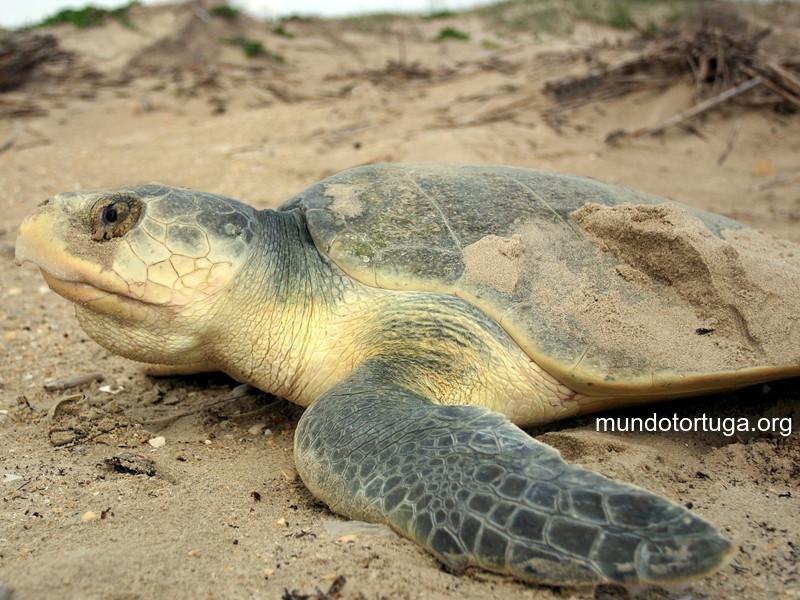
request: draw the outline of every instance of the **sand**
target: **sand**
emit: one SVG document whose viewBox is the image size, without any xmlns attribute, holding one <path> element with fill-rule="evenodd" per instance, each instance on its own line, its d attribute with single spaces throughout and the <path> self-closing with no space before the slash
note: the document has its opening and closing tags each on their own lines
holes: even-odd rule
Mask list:
<svg viewBox="0 0 800 600">
<path fill-rule="evenodd" d="M 520 277 L 523 248 L 521 238 L 518 234 L 508 238 L 493 235 L 488 235 L 463 248 L 463 257 L 465 268 L 465 277 L 467 282 L 485 285 L 504 292 L 512 292 L 516 287 Z"/>
<path fill-rule="evenodd" d="M 590 237 L 601 253 L 612 256 L 616 275 L 633 285 L 621 288 L 611 284 L 607 292 L 591 290 L 591 307 L 579 307 L 589 336 L 614 352 L 634 351 L 637 356 L 652 356 L 651 364 L 673 371 L 719 373 L 756 366 L 773 366 L 797 373 L 800 356 L 797 341 L 800 337 L 800 246 L 762 233 L 726 227 L 716 235 L 697 217 L 680 205 L 664 203 L 652 206 L 624 204 L 612 207 L 588 204 L 573 213 L 572 217 Z M 615 327 L 620 321 L 635 325 L 635 329 Z M 629 289 L 637 296 L 633 298 L 619 292 Z M 615 273 L 608 272 L 606 277 L 613 282 Z"/>
<path fill-rule="evenodd" d="M 317 180 L 352 165 L 380 161 L 440 161 L 513 164 L 593 176 L 722 213 L 769 234 L 800 244 L 800 118 L 730 106 L 696 123 L 703 137 L 677 130 L 611 147 L 602 141 L 611 130 L 653 124 L 691 103 L 689 84 L 624 97 L 571 111 L 558 132 L 540 114 L 550 103 L 539 91 L 547 78 L 585 69 L 584 55 L 610 61 L 626 52 L 615 43 L 632 35 L 585 23 L 566 36 L 508 34 L 472 17 L 400 24 L 407 57 L 434 73 L 428 78 L 367 77 L 398 57 L 397 36 L 333 23 L 289 23 L 292 39 L 266 31 L 259 34 L 269 48 L 283 55 L 286 63 L 249 62 L 227 45 L 213 56 L 214 78 L 202 71 L 176 76 L 141 72 L 124 84 L 96 85 L 81 79 L 53 88 L 44 79 L 3 97 L 6 102 L 22 102 L 28 95 L 49 112 L 41 117 L 0 119 L 0 142 L 16 134 L 14 145 L 0 155 L 0 412 L 0 585 L 14 587 L 17 598 L 277 598 L 286 588 L 310 594 L 344 575 L 343 598 L 621 598 L 619 590 L 551 590 L 481 573 L 452 576 L 420 549 L 384 530 L 346 524 L 309 496 L 292 468 L 292 435 L 300 411 L 285 402 L 235 393 L 237 383 L 216 375 L 149 379 L 136 364 L 108 354 L 82 334 L 69 304 L 49 291 L 35 269 L 12 264 L 16 227 L 38 202 L 60 191 L 160 181 L 234 196 L 261 207 L 275 206 Z M 582 418 L 532 432 L 577 463 L 668 496 L 714 522 L 734 539 L 739 550 L 731 565 L 681 591 L 645 594 L 650 598 L 800 598 L 800 436 L 751 433 L 729 438 L 716 433 L 597 433 L 594 418 Z M 176 8 L 132 15 L 154 25 L 122 34 L 116 26 L 78 32 L 58 28 L 56 35 L 80 44 L 87 65 L 116 79 L 141 52 L 178 30 L 187 17 Z M 623 415 L 794 417 L 797 424 L 800 384 L 788 381 L 729 394 L 626 411 Z M 107 379 L 66 391 L 45 392 L 44 380 L 101 371 Z M 652 267 L 632 258 L 625 244 L 615 248 L 625 277 L 653 277 Z M 430 40 L 447 24 L 472 32 L 470 42 L 435 43 Z M 157 475 L 113 469 L 110 464 L 145 465 L 121 454 L 128 452 L 153 462 Z M 796 7 L 785 6 L 778 26 L 784 36 L 800 23 Z M 779 286 L 778 271 L 762 285 Z M 147 441 L 161 436 L 165 444 L 156 448 Z M 736 144 L 719 165 L 733 135 Z M 771 245 L 770 237 L 750 242 Z M 487 51 L 484 40 L 501 48 Z"/>
</svg>

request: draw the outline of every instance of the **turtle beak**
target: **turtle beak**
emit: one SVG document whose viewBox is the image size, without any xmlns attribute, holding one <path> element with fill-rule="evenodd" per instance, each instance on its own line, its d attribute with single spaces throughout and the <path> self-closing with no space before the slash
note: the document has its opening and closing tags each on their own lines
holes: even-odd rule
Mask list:
<svg viewBox="0 0 800 600">
<path fill-rule="evenodd" d="M 55 279 L 65 282 L 89 282 L 99 278 L 101 267 L 87 255 L 80 253 L 80 231 L 76 230 L 75 223 L 85 205 L 85 199 L 78 194 L 60 194 L 40 204 L 35 212 L 20 225 L 15 250 L 15 263 L 19 265 L 30 262 L 39 267 L 49 284 Z"/>
<path fill-rule="evenodd" d="M 66 252 L 64 241 L 69 221 L 64 211 L 60 209 L 60 203 L 57 197 L 40 204 L 37 210 L 22 223 L 19 229 L 15 250 L 15 264 L 20 265 L 26 262 L 31 262 L 60 279 L 67 280 L 73 279 L 68 270 L 63 268 L 64 260 L 58 258 L 64 256 Z"/>
<path fill-rule="evenodd" d="M 24 220 L 19 229 L 15 251 L 15 263 L 20 266 L 26 262 L 32 262 L 38 265 L 43 253 L 52 244 L 57 241 L 58 237 L 54 235 L 57 223 L 52 206 L 52 200 L 48 200 L 38 206 L 35 212 Z"/>
</svg>

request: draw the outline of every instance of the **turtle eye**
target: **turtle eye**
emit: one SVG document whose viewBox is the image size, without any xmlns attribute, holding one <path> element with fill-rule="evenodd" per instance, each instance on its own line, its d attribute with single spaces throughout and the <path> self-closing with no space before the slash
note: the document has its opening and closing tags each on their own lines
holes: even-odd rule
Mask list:
<svg viewBox="0 0 800 600">
<path fill-rule="evenodd" d="M 136 223 L 141 213 L 141 201 L 133 195 L 122 195 L 114 197 L 101 199 L 95 207 L 92 225 L 92 238 L 96 241 L 107 241 L 125 235 Z"/>
<path fill-rule="evenodd" d="M 115 204 L 110 204 L 103 209 L 102 214 L 102 219 L 105 224 L 112 224 L 117 222 L 118 216 L 118 212 Z"/>
</svg>

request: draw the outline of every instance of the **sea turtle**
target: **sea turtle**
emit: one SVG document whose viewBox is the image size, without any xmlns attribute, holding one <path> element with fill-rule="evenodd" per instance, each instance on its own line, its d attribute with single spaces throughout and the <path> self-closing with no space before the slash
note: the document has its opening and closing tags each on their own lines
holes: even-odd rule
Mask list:
<svg viewBox="0 0 800 600">
<path fill-rule="evenodd" d="M 558 452 L 518 428 L 616 406 L 730 388 L 800 373 L 798 323 L 770 320 L 781 303 L 796 303 L 800 269 L 783 242 L 755 233 L 731 219 L 593 180 L 513 167 L 387 164 L 363 166 L 339 173 L 303 191 L 276 210 L 260 210 L 219 195 L 160 185 L 60 194 L 48 200 L 20 226 L 16 260 L 36 263 L 51 288 L 74 303 L 81 326 L 101 345 L 125 357 L 186 372 L 216 370 L 307 407 L 296 428 L 296 468 L 310 491 L 336 512 L 352 518 L 385 523 L 422 546 L 455 572 L 474 566 L 543 584 L 667 584 L 703 575 L 727 563 L 733 547 L 712 525 L 670 500 L 565 462 Z"/>
</svg>

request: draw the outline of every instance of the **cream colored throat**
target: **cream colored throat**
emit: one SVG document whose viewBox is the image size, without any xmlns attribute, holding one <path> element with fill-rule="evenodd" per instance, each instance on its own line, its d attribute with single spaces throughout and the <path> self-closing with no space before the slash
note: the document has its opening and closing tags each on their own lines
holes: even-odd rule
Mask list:
<svg viewBox="0 0 800 600">
<path fill-rule="evenodd" d="M 574 414 L 578 409 L 571 391 L 540 368 L 503 332 L 488 326 L 488 317 L 467 303 L 448 295 L 380 290 L 353 283 L 334 304 L 327 301 L 307 301 L 296 305 L 272 303 L 260 310 L 255 320 L 240 320 L 234 335 L 219 335 L 215 353 L 217 362 L 232 376 L 306 407 L 351 373 L 357 366 L 370 359 L 380 359 L 388 365 L 388 373 L 433 401 L 444 404 L 479 405 L 503 413 L 519 424 L 542 423 Z"/>
</svg>

